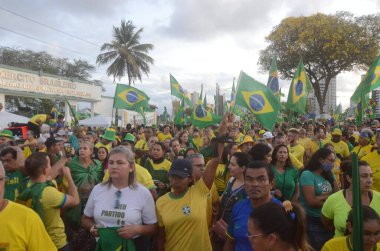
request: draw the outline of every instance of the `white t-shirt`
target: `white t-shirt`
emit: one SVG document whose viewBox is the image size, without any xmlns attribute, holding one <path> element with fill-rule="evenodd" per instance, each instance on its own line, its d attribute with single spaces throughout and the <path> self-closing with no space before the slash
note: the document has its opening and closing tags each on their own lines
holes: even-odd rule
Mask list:
<svg viewBox="0 0 380 251">
<path fill-rule="evenodd" d="M 149 190 L 140 184 L 136 184 L 135 189 L 127 187 L 123 189 L 119 190 L 112 185 L 104 184 L 98 184 L 93 189 L 84 210 L 84 215 L 94 218 L 95 223 L 103 227 L 113 227 L 131 225 L 153 224 L 157 223 L 157 219 L 154 200 Z M 115 208 L 117 197 L 117 191 L 121 192 L 118 205 L 119 207 Z"/>
</svg>

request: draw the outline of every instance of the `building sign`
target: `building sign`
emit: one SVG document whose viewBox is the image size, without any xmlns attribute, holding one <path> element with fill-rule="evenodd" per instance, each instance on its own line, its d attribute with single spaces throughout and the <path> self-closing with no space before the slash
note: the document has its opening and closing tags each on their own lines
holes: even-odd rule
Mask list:
<svg viewBox="0 0 380 251">
<path fill-rule="evenodd" d="M 0 88 L 2 89 L 34 93 L 41 94 L 54 95 L 70 98 L 74 97 L 86 101 L 100 101 L 102 92 L 102 87 L 96 84 L 79 82 L 75 82 L 57 77 L 43 76 L 36 73 L 32 73 L 4 68 L 0 67 Z"/>
</svg>

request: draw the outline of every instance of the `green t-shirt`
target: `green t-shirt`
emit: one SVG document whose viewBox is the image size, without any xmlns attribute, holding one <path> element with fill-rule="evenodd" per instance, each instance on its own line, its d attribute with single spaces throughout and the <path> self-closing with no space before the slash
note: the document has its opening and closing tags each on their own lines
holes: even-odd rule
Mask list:
<svg viewBox="0 0 380 251">
<path fill-rule="evenodd" d="M 275 187 L 281 191 L 283 195 L 286 200 L 291 200 L 295 192 L 296 185 L 298 185 L 298 171 L 294 167 L 286 168 L 284 172 L 280 173 L 275 166 L 272 166 L 275 176 Z"/>
<path fill-rule="evenodd" d="M 325 202 L 322 208 L 322 215 L 329 219 L 333 220 L 335 229 L 335 237 L 343 236 L 346 228 L 346 223 L 348 215 L 351 209 L 351 207 L 347 202 L 345 198 L 342 190 L 331 195 Z M 370 205 L 371 209 L 372 207 L 380 216 L 380 193 L 373 190 L 373 196 Z"/>
<path fill-rule="evenodd" d="M 321 212 L 321 208 L 309 207 L 307 204 L 302 192 L 302 187 L 305 186 L 313 186 L 314 188 L 314 195 L 317 196 L 324 194 L 331 194 L 332 192 L 332 187 L 330 183 L 325 179 L 321 176 L 315 173 L 308 170 L 304 170 L 306 171 L 303 171 L 300 177 L 300 191 L 301 189 L 300 197 L 300 201 L 302 205 L 306 212 L 306 215 L 314 217 L 320 217 Z"/>
<path fill-rule="evenodd" d="M 24 178 L 20 171 L 18 170 L 17 170 L 13 172 L 6 172 L 6 176 L 8 179 L 5 184 L 4 199 L 9 199 L 7 200 L 15 201 L 15 197 L 16 191 L 18 187 L 22 182 Z"/>
</svg>

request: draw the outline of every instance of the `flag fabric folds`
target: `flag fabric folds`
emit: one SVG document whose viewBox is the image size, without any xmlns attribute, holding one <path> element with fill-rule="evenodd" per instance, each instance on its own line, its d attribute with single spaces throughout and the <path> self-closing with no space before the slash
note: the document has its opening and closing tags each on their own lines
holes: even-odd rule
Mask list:
<svg viewBox="0 0 380 251">
<path fill-rule="evenodd" d="M 357 104 L 360 102 L 362 94 L 363 95 L 365 95 L 377 88 L 380 87 L 380 54 L 375 60 L 370 67 L 368 71 L 351 97 L 351 101 L 352 101 Z"/>
<path fill-rule="evenodd" d="M 184 103 L 185 103 L 183 99 L 182 100 L 180 106 L 178 109 L 178 110 L 175 115 L 174 120 L 174 124 L 177 125 L 185 125 L 186 123 L 186 117 Z"/>
<path fill-rule="evenodd" d="M 114 108 L 117 108 L 129 110 L 133 110 L 138 111 L 139 106 L 140 107 L 149 107 L 148 102 L 150 98 L 142 91 L 138 90 L 138 89 L 128 85 L 119 84 L 118 83 L 115 91 L 114 102 Z"/>
<path fill-rule="evenodd" d="M 190 99 L 187 95 L 185 91 L 174 77 L 170 74 L 170 75 L 171 95 L 176 97 L 182 100 L 183 99 L 184 99 L 187 105 L 191 107 L 192 107 L 192 103 Z"/>
<path fill-rule="evenodd" d="M 239 78 L 238 83 L 238 87 L 236 91 L 236 95 L 235 104 L 249 109 L 266 129 L 272 130 L 277 120 L 277 116 L 279 112 L 281 105 L 278 99 L 272 92 L 268 87 L 252 78 L 244 72 L 241 72 Z"/>
<path fill-rule="evenodd" d="M 296 112 L 300 114 L 305 114 L 306 112 L 306 108 L 309 92 L 311 91 L 312 87 L 303 65 L 302 59 L 301 59 L 297 70 L 291 83 L 291 84 L 288 95 L 288 99 L 286 105 L 286 109 Z"/>
<path fill-rule="evenodd" d="M 279 91 L 280 91 L 279 87 L 278 72 L 277 68 L 276 59 L 274 58 L 273 57 L 272 61 L 268 79 L 267 86 L 275 95 L 279 95 Z"/>
<path fill-rule="evenodd" d="M 220 122 L 221 118 L 213 113 L 213 112 L 207 110 L 204 106 L 200 96 L 199 95 L 198 100 L 198 101 L 196 105 L 193 110 L 191 118 L 192 124 L 200 128 L 205 128 L 208 126 L 216 124 Z"/>
<path fill-rule="evenodd" d="M 99 239 L 97 244 L 96 251 L 101 251 L 105 250 L 110 251 L 136 251 L 136 249 L 135 245 L 132 240 L 124 239 L 119 236 L 117 230 L 120 227 L 110 227 L 106 228 L 97 228 L 98 233 L 99 235 Z"/>
</svg>

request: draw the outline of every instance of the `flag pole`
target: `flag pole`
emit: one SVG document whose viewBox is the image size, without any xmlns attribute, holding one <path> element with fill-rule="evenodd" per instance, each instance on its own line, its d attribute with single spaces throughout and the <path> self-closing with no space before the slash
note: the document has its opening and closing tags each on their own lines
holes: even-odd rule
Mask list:
<svg viewBox="0 0 380 251">
<path fill-rule="evenodd" d="M 353 152 L 352 159 L 352 166 L 353 164 L 352 172 L 353 192 L 352 190 L 353 200 L 353 250 L 364 250 L 363 229 L 363 222 L 362 205 L 360 187 L 360 182 L 358 162 L 358 155 L 354 153 Z"/>
</svg>

